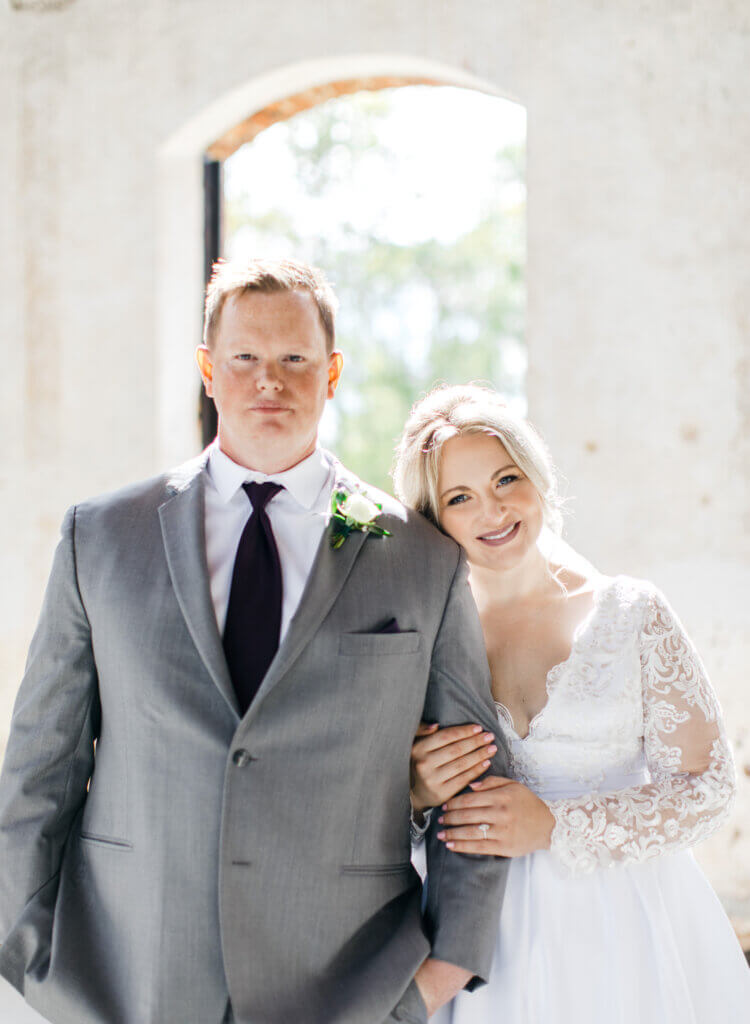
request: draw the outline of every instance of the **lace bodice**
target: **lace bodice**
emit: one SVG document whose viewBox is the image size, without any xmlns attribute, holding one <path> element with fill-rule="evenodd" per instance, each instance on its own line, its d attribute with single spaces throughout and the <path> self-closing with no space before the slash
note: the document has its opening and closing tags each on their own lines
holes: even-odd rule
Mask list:
<svg viewBox="0 0 750 1024">
<path fill-rule="evenodd" d="M 510 749 L 513 774 L 548 802 L 556 821 L 551 844 L 552 854 L 575 874 L 604 866 L 645 860 L 662 852 L 688 847 L 710 835 L 727 818 L 735 786 L 734 769 L 719 707 L 699 657 L 665 598 L 650 584 L 621 576 L 602 579 L 596 589 L 593 609 L 577 631 L 569 658 L 551 671 L 547 680 L 548 700 L 523 739 L 516 734 L 508 710 L 498 704 L 498 719 Z"/>
</svg>

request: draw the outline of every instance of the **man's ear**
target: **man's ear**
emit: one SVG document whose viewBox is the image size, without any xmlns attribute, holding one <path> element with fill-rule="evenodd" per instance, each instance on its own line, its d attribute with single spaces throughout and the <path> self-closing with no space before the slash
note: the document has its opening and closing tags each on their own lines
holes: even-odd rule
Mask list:
<svg viewBox="0 0 750 1024">
<path fill-rule="evenodd" d="M 199 345 L 196 350 L 196 360 L 198 364 L 203 381 L 206 393 L 210 397 L 212 397 L 212 381 L 213 367 L 210 350 L 206 345 Z"/>
<path fill-rule="evenodd" d="M 343 369 L 343 352 L 336 350 L 331 353 L 329 361 L 328 382 L 328 392 L 327 396 L 329 399 L 333 398 L 337 386 Z"/>
</svg>

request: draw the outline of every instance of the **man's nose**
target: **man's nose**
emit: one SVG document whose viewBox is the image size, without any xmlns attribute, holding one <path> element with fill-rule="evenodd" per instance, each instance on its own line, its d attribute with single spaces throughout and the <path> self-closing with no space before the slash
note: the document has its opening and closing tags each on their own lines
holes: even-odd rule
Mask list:
<svg viewBox="0 0 750 1024">
<path fill-rule="evenodd" d="M 277 367 L 271 363 L 264 363 L 260 365 L 256 378 L 256 385 L 261 392 L 267 390 L 280 391 L 283 387 L 283 383 L 281 379 L 281 375 Z"/>
</svg>

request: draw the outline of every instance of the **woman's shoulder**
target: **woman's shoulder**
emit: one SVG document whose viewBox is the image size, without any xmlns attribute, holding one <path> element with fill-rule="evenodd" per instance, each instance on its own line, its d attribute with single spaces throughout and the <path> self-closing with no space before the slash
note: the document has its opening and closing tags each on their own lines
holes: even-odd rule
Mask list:
<svg viewBox="0 0 750 1024">
<path fill-rule="evenodd" d="M 649 581 L 623 574 L 611 575 L 603 573 L 591 567 L 591 571 L 585 572 L 576 569 L 566 569 L 557 577 L 562 582 L 570 598 L 590 591 L 599 602 L 604 598 L 625 605 L 642 605 L 660 593 L 655 585 Z"/>
<path fill-rule="evenodd" d="M 660 593 L 655 584 L 648 580 L 624 574 L 609 575 L 603 574 L 597 574 L 595 588 L 611 592 L 624 601 L 633 602 L 650 600 L 654 596 Z"/>
<path fill-rule="evenodd" d="M 675 617 L 669 602 L 657 585 L 650 580 L 622 573 L 610 574 L 602 572 L 595 566 L 574 552 L 575 560 L 566 560 L 556 566 L 555 576 L 563 586 L 568 598 L 583 597 L 588 593 L 593 594 L 594 618 L 599 619 L 615 616 L 624 626 L 624 618 L 630 619 L 637 629 L 643 629 L 649 620 L 659 616 Z"/>
<path fill-rule="evenodd" d="M 622 574 L 611 576 L 601 574 L 597 586 L 597 600 L 601 603 L 606 603 L 631 617 L 636 628 L 641 632 L 649 628 L 649 624 L 659 621 L 676 621 L 676 616 L 668 600 L 658 586 L 650 580 Z"/>
</svg>

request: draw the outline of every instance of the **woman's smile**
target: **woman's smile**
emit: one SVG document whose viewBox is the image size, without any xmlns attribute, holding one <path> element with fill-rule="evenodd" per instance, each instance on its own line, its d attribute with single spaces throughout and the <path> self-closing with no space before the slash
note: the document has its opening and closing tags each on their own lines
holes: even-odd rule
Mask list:
<svg viewBox="0 0 750 1024">
<path fill-rule="evenodd" d="M 502 530 L 490 532 L 477 536 L 477 540 L 485 544 L 492 546 L 498 546 L 506 544 L 512 541 L 517 535 L 521 526 L 521 520 L 512 523 Z"/>
</svg>

